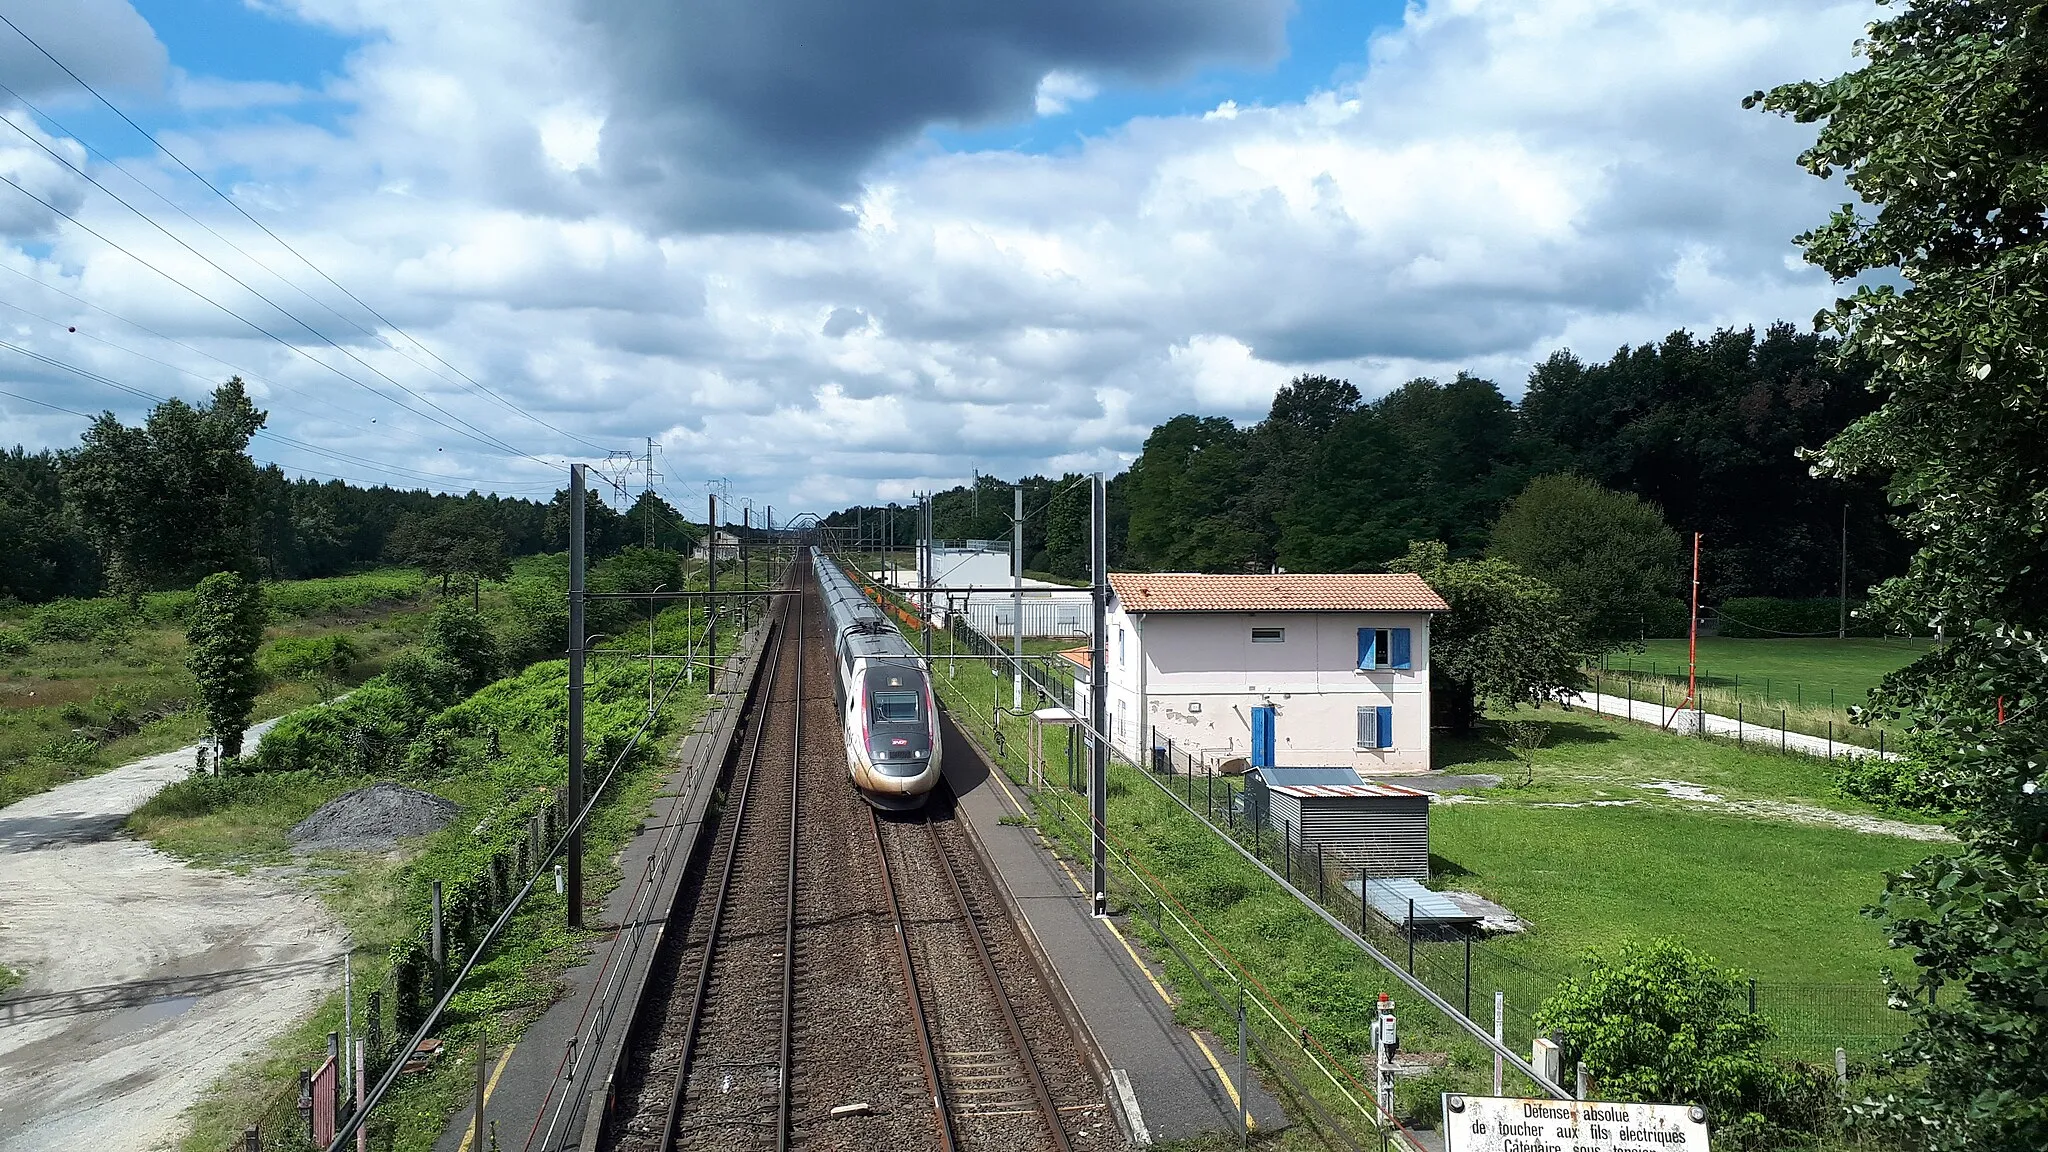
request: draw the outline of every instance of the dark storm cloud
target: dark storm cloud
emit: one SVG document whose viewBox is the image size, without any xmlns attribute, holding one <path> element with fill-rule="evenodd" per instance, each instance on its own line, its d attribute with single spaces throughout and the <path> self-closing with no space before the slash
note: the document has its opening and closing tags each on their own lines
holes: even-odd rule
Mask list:
<svg viewBox="0 0 2048 1152">
<path fill-rule="evenodd" d="M 1168 80 L 1210 61 L 1266 62 L 1281 53 L 1289 0 L 695 0 L 679 3 L 580 0 L 581 15 L 598 31 L 610 73 L 611 105 L 601 147 L 604 177 L 653 219 L 671 228 L 763 230 L 833 228 L 849 222 L 842 205 L 857 197 L 859 174 L 883 151 L 935 123 L 977 124 L 1031 114 L 1036 86 L 1049 71 L 1067 71 L 1142 83 Z"/>
</svg>

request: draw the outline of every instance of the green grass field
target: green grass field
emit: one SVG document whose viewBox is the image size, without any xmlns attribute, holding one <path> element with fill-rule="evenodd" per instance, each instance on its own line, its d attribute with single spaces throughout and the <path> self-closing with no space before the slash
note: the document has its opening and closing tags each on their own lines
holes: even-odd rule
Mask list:
<svg viewBox="0 0 2048 1152">
<path fill-rule="evenodd" d="M 1932 640 L 1911 638 L 1861 638 L 1737 639 L 1705 637 L 1698 642 L 1701 681 L 1731 692 L 1738 689 L 1745 700 L 1826 704 L 1831 698 L 1838 709 L 1861 704 L 1886 674 L 1911 662 L 1930 649 Z M 1685 678 L 1687 667 L 1686 639 L 1649 639 L 1643 653 L 1615 652 L 1607 657 L 1607 669 Z"/>
<path fill-rule="evenodd" d="M 0 806 L 128 761 L 195 742 L 205 731 L 195 684 L 184 664 L 186 645 L 179 614 L 190 593 L 160 593 L 146 598 L 139 612 L 111 598 L 11 610 L 0 649 Z M 385 657 L 412 638 L 425 607 L 417 572 L 385 571 L 361 575 L 265 585 L 273 613 L 265 640 L 346 632 L 362 657 L 355 668 L 331 689 L 358 682 L 378 672 Z M 272 718 L 319 701 L 321 685 L 289 680 L 269 686 L 257 700 L 252 720 Z"/>
</svg>

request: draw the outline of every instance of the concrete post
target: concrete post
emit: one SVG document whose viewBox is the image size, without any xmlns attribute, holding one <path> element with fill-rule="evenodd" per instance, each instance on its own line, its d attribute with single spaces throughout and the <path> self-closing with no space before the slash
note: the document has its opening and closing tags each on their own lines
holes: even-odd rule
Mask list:
<svg viewBox="0 0 2048 1152">
<path fill-rule="evenodd" d="M 431 898 L 431 952 L 435 970 L 435 993 L 437 997 L 445 990 L 446 957 L 443 910 L 443 882 L 435 879 L 432 883 Z"/>
<path fill-rule="evenodd" d="M 1495 1043 L 1493 1062 L 1492 1094 L 1497 1097 L 1503 1093 L 1503 1060 L 1500 1048 L 1503 1042 L 1504 1032 L 1504 991 L 1496 991 L 1494 999 L 1494 1015 L 1493 1036 Z"/>
</svg>

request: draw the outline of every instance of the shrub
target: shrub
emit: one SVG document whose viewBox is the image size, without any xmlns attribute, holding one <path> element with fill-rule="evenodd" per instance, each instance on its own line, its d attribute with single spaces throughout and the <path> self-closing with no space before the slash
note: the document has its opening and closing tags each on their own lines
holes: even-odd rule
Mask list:
<svg viewBox="0 0 2048 1152">
<path fill-rule="evenodd" d="M 27 636 L 38 642 L 81 642 L 122 637 L 132 628 L 134 613 L 124 601 L 116 598 L 62 599 L 40 606 L 31 614 L 26 629 Z"/>
<path fill-rule="evenodd" d="M 345 634 L 331 634 L 315 637 L 282 637 L 268 645 L 259 656 L 259 665 L 264 674 L 272 680 L 306 680 L 343 677 L 359 658 L 359 652 Z"/>
<path fill-rule="evenodd" d="M 444 599 L 436 609 L 422 638 L 422 648 L 428 656 L 458 670 L 455 696 L 467 696 L 500 676 L 502 662 L 497 642 L 479 614 L 457 601 Z"/>
<path fill-rule="evenodd" d="M 1840 601 L 1834 598 L 1784 599 L 1761 597 L 1742 597 L 1725 600 L 1713 613 L 1720 621 L 1719 635 L 1732 638 L 1781 638 L 1801 636 L 1831 636 L 1836 633 L 1840 618 Z M 1864 606 L 1862 601 L 1851 601 L 1848 631 L 1850 636 L 1871 637 L 1884 635 L 1885 631 L 1879 622 L 1857 615 Z"/>
<path fill-rule="evenodd" d="M 0 626 L 0 656 L 8 657 L 22 655 L 30 649 L 31 642 L 21 629 L 9 626 Z"/>
<path fill-rule="evenodd" d="M 1708 1108 L 1716 1128 L 1756 1126 L 1758 1105 L 1778 1076 L 1763 1050 L 1774 1032 L 1769 1020 L 1748 1010 L 1739 974 L 1672 940 L 1627 943 L 1611 954 L 1589 956 L 1586 972 L 1565 979 L 1534 1015 L 1538 1026 L 1550 1032 L 1561 1046 L 1562 1066 L 1568 1070 L 1583 1059 L 1602 1099 L 1697 1104 Z"/>
<path fill-rule="evenodd" d="M 1842 795 L 1889 809 L 1921 813 L 1943 814 L 1954 810 L 1951 797 L 1918 759 L 1909 755 L 1895 761 L 1872 756 L 1843 758 L 1835 765 L 1835 788 Z"/>
</svg>

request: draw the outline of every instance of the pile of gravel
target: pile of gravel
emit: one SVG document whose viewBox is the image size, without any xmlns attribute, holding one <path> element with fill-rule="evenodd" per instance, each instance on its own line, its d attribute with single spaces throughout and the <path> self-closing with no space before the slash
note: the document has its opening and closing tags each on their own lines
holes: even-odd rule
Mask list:
<svg viewBox="0 0 2048 1152">
<path fill-rule="evenodd" d="M 391 782 L 381 782 L 342 795 L 327 803 L 293 828 L 288 837 L 295 848 L 305 851 L 386 851 L 396 846 L 401 840 L 438 830 L 457 815 L 458 805 L 442 797 Z"/>
</svg>

